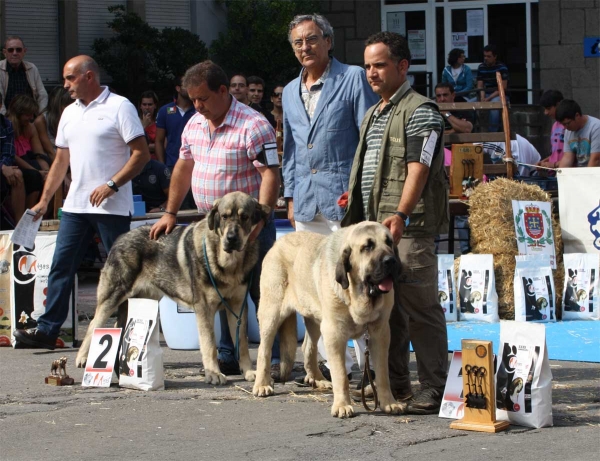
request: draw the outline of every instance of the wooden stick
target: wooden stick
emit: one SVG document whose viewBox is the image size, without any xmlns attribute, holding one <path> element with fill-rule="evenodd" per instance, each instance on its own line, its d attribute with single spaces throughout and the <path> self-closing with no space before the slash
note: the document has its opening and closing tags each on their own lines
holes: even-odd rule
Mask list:
<svg viewBox="0 0 600 461">
<path fill-rule="evenodd" d="M 503 129 L 505 136 L 505 151 L 507 159 L 512 159 L 511 143 L 510 138 L 510 126 L 509 117 L 505 94 L 504 87 L 502 82 L 502 78 L 500 72 L 496 72 L 496 78 L 501 101 L 502 105 L 502 113 Z M 507 175 L 508 179 L 512 179 L 514 174 L 514 165 L 510 161 L 506 163 L 507 169 Z"/>
</svg>

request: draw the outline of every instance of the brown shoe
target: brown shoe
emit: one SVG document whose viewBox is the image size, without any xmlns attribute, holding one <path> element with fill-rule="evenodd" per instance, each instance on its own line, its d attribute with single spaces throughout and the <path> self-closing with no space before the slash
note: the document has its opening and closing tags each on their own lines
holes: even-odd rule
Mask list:
<svg viewBox="0 0 600 461">
<path fill-rule="evenodd" d="M 280 363 L 275 363 L 277 364 L 272 364 L 270 368 L 270 374 L 273 381 L 277 383 L 281 383 L 282 382 L 281 377 L 281 368 Z"/>
<path fill-rule="evenodd" d="M 439 412 L 442 398 L 442 393 L 430 387 L 423 387 L 408 403 L 408 413 L 411 414 L 422 415 L 435 414 Z"/>
</svg>

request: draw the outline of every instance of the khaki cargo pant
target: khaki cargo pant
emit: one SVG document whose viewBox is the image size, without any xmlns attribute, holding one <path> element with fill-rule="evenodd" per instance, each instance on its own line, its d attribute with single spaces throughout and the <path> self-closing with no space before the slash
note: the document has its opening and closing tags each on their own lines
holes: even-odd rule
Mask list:
<svg viewBox="0 0 600 461">
<path fill-rule="evenodd" d="M 416 357 L 419 381 L 421 385 L 431 387 L 443 393 L 446 381 L 448 366 L 448 346 L 446 324 L 444 314 L 438 299 L 438 277 L 434 238 L 402 238 L 398 246 L 402 269 L 398 283 L 395 287 L 395 303 L 390 319 L 391 338 L 389 360 L 389 368 L 391 388 L 397 391 L 410 390 L 409 365 L 409 342 L 412 342 Z"/>
</svg>

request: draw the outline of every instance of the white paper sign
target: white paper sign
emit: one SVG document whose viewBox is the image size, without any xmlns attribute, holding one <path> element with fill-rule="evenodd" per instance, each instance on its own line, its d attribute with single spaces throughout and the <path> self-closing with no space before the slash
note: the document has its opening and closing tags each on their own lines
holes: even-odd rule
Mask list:
<svg viewBox="0 0 600 461">
<path fill-rule="evenodd" d="M 474 9 L 470 10 L 467 10 L 467 32 L 468 36 L 480 36 L 484 35 L 484 14 L 482 9 Z"/>
<path fill-rule="evenodd" d="M 453 32 L 451 35 L 451 47 L 461 49 L 464 51 L 465 58 L 468 58 L 468 34 L 465 32 Z"/>
<path fill-rule="evenodd" d="M 114 367 L 120 343 L 121 328 L 95 328 L 93 334 L 82 382 L 82 387 L 109 387 L 111 383 Z"/>
<path fill-rule="evenodd" d="M 411 54 L 413 60 L 420 59 L 426 59 L 426 49 L 425 30 L 409 30 L 407 38 L 409 47 Z"/>
<path fill-rule="evenodd" d="M 564 247 L 564 253 L 600 253 L 600 168 L 566 168 L 558 171 L 557 175 L 559 194 L 559 200 L 560 222 Z"/>
<path fill-rule="evenodd" d="M 531 201 L 522 201 L 512 200 L 513 216 L 516 234 L 518 250 L 520 255 L 535 255 L 546 254 L 550 255 L 551 268 L 556 269 L 556 262 L 554 240 L 554 236 L 551 217 L 551 203 L 547 202 Z"/>
<path fill-rule="evenodd" d="M 446 418 L 461 419 L 464 415 L 464 402 L 463 387 L 462 364 L 462 351 L 454 351 L 447 378 L 443 397 L 440 408 L 439 417 Z"/>
<path fill-rule="evenodd" d="M 36 213 L 28 209 L 27 209 L 20 220 L 11 236 L 11 239 L 15 244 L 20 245 L 26 248 L 33 248 L 36 236 L 42 220 L 33 221 L 33 219 L 36 215 Z"/>
<path fill-rule="evenodd" d="M 403 36 L 406 36 L 406 27 L 405 12 L 396 12 L 394 13 L 387 13 L 387 31 L 397 33 Z"/>
</svg>

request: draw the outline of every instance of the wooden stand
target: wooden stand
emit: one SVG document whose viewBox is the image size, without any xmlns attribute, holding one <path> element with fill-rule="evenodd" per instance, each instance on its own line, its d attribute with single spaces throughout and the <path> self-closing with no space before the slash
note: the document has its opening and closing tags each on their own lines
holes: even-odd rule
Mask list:
<svg viewBox="0 0 600 461">
<path fill-rule="evenodd" d="M 509 428 L 509 423 L 505 421 L 496 421 L 494 376 L 492 342 L 490 341 L 468 340 L 462 340 L 463 393 L 466 396 L 471 390 L 468 384 L 468 378 L 465 368 L 467 365 L 486 368 L 486 372 L 482 382 L 482 389 L 486 399 L 486 409 L 480 409 L 470 408 L 465 405 L 463 418 L 451 423 L 450 428 L 455 429 L 495 433 Z"/>
<path fill-rule="evenodd" d="M 452 144 L 452 159 L 450 169 L 450 195 L 457 198 L 461 197 L 463 192 L 462 187 L 462 182 L 465 176 L 472 172 L 473 178 L 478 179 L 481 184 L 483 177 L 483 149 L 481 145 L 467 144 Z M 474 162 L 470 166 L 466 166 L 462 161 Z"/>
<path fill-rule="evenodd" d="M 51 375 L 45 378 L 45 383 L 50 385 L 57 386 L 66 386 L 73 385 L 74 383 L 74 379 L 68 376 L 63 377 L 55 375 Z"/>
</svg>

